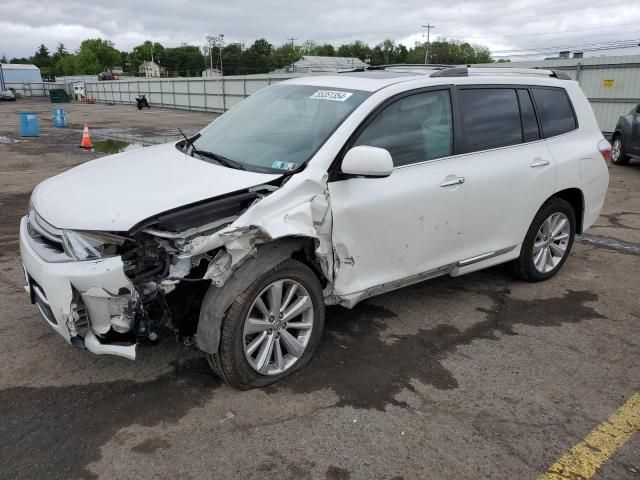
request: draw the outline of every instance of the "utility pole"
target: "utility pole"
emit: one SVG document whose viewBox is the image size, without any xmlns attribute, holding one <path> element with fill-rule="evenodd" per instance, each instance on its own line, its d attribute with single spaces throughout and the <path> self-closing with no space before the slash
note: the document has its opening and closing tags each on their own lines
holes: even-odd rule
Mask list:
<svg viewBox="0 0 640 480">
<path fill-rule="evenodd" d="M 425 59 L 424 63 L 426 64 L 430 62 L 430 30 L 436 26 L 428 23 L 427 25 L 423 25 L 422 28 L 426 28 L 427 30 L 427 42 L 426 46 Z"/>
<path fill-rule="evenodd" d="M 206 38 L 208 45 L 210 63 L 209 61 L 209 67 L 210 69 L 208 73 L 208 77 L 213 75 L 213 62 L 212 58 L 213 54 L 213 49 L 215 38 L 213 35 L 207 35 Z"/>
<path fill-rule="evenodd" d="M 293 55 L 294 47 L 294 41 L 298 39 L 297 38 L 291 37 L 286 40 L 289 40 L 291 42 L 292 50 L 292 55 Z M 294 58 L 296 57 L 292 56 L 292 62 L 290 67 L 292 72 L 293 72 L 294 68 Z"/>
</svg>

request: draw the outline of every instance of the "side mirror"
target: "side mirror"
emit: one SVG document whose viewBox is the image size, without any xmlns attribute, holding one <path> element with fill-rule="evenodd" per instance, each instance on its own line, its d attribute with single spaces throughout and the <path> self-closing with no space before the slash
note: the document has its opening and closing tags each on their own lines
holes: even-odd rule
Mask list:
<svg viewBox="0 0 640 480">
<path fill-rule="evenodd" d="M 381 148 L 369 146 L 357 146 L 350 149 L 345 155 L 342 161 L 341 171 L 345 174 L 370 177 L 386 177 L 392 174 L 393 168 L 393 163 L 392 158 L 388 150 Z"/>
</svg>

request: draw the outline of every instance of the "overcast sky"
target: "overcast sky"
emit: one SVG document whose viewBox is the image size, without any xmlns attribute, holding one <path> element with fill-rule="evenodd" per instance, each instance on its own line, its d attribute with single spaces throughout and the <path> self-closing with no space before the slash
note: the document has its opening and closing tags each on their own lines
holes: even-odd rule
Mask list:
<svg viewBox="0 0 640 480">
<path fill-rule="evenodd" d="M 620 40 L 640 40 L 640 2 L 636 0 L 557 0 L 451 0 L 440 2 L 427 2 L 416 0 L 326 0 L 322 2 L 241 0 L 214 3 L 209 0 L 143 0 L 139 1 L 115 0 L 93 2 L 72 0 L 2 0 L 0 19 L 0 56 L 15 57 L 30 56 L 41 42 L 53 50 L 60 41 L 72 52 L 83 39 L 99 37 L 111 40 L 119 50 L 127 50 L 149 38 L 168 47 L 185 43 L 202 46 L 206 34 L 224 34 L 226 40 L 244 42 L 248 47 L 255 38 L 264 37 L 277 46 L 294 36 L 299 43 L 307 39 L 335 44 L 361 39 L 372 45 L 389 37 L 410 46 L 416 41 L 424 41 L 422 25 L 433 23 L 432 40 L 441 37 L 464 40 L 488 46 L 497 55 L 515 55 L 514 50 L 527 48 L 538 50 L 554 47 L 577 46 Z M 640 48 L 611 50 L 607 53 L 618 55 L 640 53 Z"/>
</svg>

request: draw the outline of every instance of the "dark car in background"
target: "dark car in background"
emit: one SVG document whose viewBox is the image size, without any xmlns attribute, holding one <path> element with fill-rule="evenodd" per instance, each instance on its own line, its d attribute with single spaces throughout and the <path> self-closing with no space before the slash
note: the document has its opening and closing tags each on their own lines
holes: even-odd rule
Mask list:
<svg viewBox="0 0 640 480">
<path fill-rule="evenodd" d="M 638 104 L 627 114 L 620 117 L 616 126 L 612 139 L 612 162 L 617 165 L 627 165 L 632 158 L 640 160 L 640 104 Z"/>
<path fill-rule="evenodd" d="M 116 80 L 117 78 L 110 72 L 103 72 L 98 75 L 98 80 L 101 81 L 105 81 Z"/>
</svg>

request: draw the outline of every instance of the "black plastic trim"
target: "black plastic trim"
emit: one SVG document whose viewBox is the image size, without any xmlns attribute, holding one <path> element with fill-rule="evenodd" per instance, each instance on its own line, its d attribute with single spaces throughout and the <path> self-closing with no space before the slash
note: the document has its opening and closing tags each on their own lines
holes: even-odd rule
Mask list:
<svg viewBox="0 0 640 480">
<path fill-rule="evenodd" d="M 467 67 L 453 67 L 439 70 L 431 74 L 430 77 L 467 77 L 469 76 Z"/>
<path fill-rule="evenodd" d="M 250 192 L 245 190 L 233 192 L 223 196 L 204 200 L 172 209 L 168 211 L 150 217 L 140 222 L 130 229 L 129 233 L 133 235 L 152 225 L 160 225 L 165 229 L 172 231 L 179 231 L 206 223 L 206 218 L 213 220 L 230 216 L 248 207 L 258 195 L 255 191 Z"/>
</svg>

